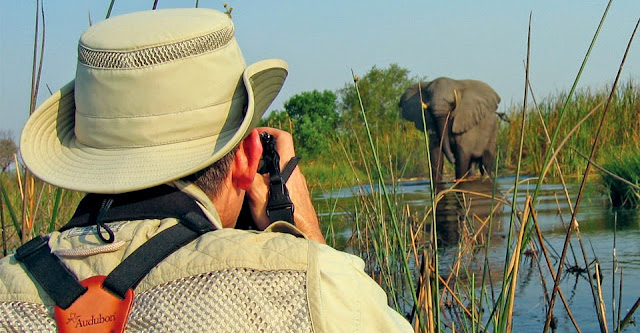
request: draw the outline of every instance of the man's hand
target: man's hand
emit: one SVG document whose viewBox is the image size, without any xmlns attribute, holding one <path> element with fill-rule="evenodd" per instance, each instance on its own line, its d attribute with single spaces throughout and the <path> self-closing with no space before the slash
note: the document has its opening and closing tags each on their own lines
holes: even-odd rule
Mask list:
<svg viewBox="0 0 640 333">
<path fill-rule="evenodd" d="M 294 219 L 297 228 L 307 235 L 309 239 L 317 241 L 321 243 L 326 243 L 321 231 L 316 213 L 312 203 L 305 179 L 301 172 L 299 167 L 296 167 L 286 183 L 287 188 L 291 199 L 294 205 Z M 253 183 L 246 193 L 248 199 L 250 204 L 252 216 L 257 226 L 260 230 L 264 230 L 270 223 L 269 219 L 266 214 L 266 209 L 269 187 L 269 176 L 257 174 L 254 179 Z M 263 127 L 257 128 L 259 133 L 266 132 L 274 136 L 276 143 L 276 149 L 280 158 L 280 167 L 282 170 L 285 166 L 295 155 L 292 136 L 287 132 L 273 128 Z"/>
</svg>

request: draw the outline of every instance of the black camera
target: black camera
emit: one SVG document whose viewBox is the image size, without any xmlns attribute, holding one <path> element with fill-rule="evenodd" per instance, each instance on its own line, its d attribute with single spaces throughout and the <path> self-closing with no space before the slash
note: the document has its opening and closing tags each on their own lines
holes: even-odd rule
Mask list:
<svg viewBox="0 0 640 333">
<path fill-rule="evenodd" d="M 263 131 L 260 135 L 261 143 L 263 147 L 263 151 L 258 169 L 258 174 L 269 174 L 269 192 L 267 202 L 266 213 L 271 222 L 278 221 L 286 221 L 295 225 L 293 218 L 294 207 L 285 184 L 300 158 L 294 157 L 282 171 L 280 168 L 280 158 L 276 148 L 276 142 L 275 137 Z M 236 224 L 236 228 L 243 229 L 258 229 L 251 216 L 248 203 L 246 197 L 240 215 Z"/>
<path fill-rule="evenodd" d="M 279 156 L 276 150 L 276 141 L 274 136 L 266 132 L 262 132 L 260 135 L 260 138 L 263 149 L 263 151 L 258 170 L 258 173 L 263 174 L 272 174 L 279 169 Z"/>
</svg>

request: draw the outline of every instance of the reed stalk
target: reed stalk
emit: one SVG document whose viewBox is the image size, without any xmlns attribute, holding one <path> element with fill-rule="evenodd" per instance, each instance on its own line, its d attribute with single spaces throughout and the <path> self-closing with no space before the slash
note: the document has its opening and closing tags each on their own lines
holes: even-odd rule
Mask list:
<svg viewBox="0 0 640 333">
<path fill-rule="evenodd" d="M 506 332 L 512 332 L 512 323 L 515 293 L 517 286 L 517 280 L 521 255 L 520 249 L 524 247 L 523 244 L 524 236 L 529 218 L 530 210 L 531 196 L 526 196 L 525 204 L 516 245 L 514 253 L 509 264 L 509 274 L 511 277 L 509 292 L 509 300 L 507 303 L 508 310 L 506 311 L 507 315 Z"/>
<path fill-rule="evenodd" d="M 632 318 L 636 311 L 640 306 L 640 296 L 636 301 L 632 307 L 625 316 L 621 324 L 620 323 L 620 327 L 619 331 L 621 331 L 631 322 Z"/>
<path fill-rule="evenodd" d="M 0 179 L 0 190 L 3 199 L 6 204 L 6 208 L 11 218 L 14 227 L 17 233 L 19 238 L 22 239 L 22 230 L 20 227 L 19 221 L 21 221 L 16 214 L 11 204 L 10 198 L 6 187 L 4 184 L 4 179 Z M 4 229 L 3 227 L 3 231 L 5 231 Z M 19 173 L 19 171 L 16 172 Z"/>
<path fill-rule="evenodd" d="M 571 224 L 567 231 L 565 242 L 560 260 L 552 294 L 551 302 L 545 325 L 544 333 L 548 330 L 550 323 L 550 314 L 552 313 L 555 300 L 556 293 L 559 286 L 559 280 L 562 274 L 563 263 L 566 256 L 567 246 L 570 240 L 574 227 L 579 234 L 579 229 L 576 222 L 576 217 L 583 194 L 587 179 L 590 169 L 591 163 L 587 163 L 583 176 L 571 219 Z M 610 107 L 612 98 L 614 94 L 631 45 L 638 27 L 640 24 L 640 19 L 639 19 L 631 35 L 620 65 L 608 99 L 602 115 L 600 123 L 596 132 L 589 159 L 593 161 L 597 149 L 601 131 Z M 596 310 L 601 330 L 602 331 L 607 331 L 606 320 L 603 312 Z M 592 275 L 589 269 L 589 265 L 586 264 L 590 279 Z M 599 303 L 594 293 L 594 305 Z M 586 262 L 586 257 L 583 246 L 583 255 Z M 593 286 L 591 279 L 589 284 Z M 591 287 L 592 291 L 593 294 L 593 287 Z"/>
<path fill-rule="evenodd" d="M 607 320 L 606 319 L 606 308 L 604 300 L 602 293 L 602 279 L 601 281 L 602 274 L 600 264 L 596 259 L 595 266 L 595 274 L 596 284 L 598 299 L 597 307 L 599 310 L 602 322 L 604 323 L 603 328 L 603 332 L 608 332 L 608 328 L 606 324 Z"/>
<path fill-rule="evenodd" d="M 618 307 L 617 316 L 614 327 L 614 332 L 618 333 L 622 329 L 621 324 L 621 310 L 623 283 L 623 269 L 624 268 L 620 267 L 620 277 L 619 290 Z"/>
<path fill-rule="evenodd" d="M 475 294 L 475 274 L 471 274 L 471 284 L 470 282 L 471 290 L 471 298 L 470 296 L 471 302 L 471 323 L 472 327 L 471 332 L 477 332 L 476 323 L 476 315 L 475 317 L 476 312 L 476 308 L 475 299 L 476 299 Z"/>
<path fill-rule="evenodd" d="M 30 114 L 34 113 L 42 69 L 43 56 L 44 56 L 45 31 L 44 9 L 39 0 L 36 2 L 34 40 L 32 68 L 31 96 L 30 105 Z M 29 171 L 25 170 L 24 187 L 22 213 L 22 224 L 21 228 L 22 232 L 21 242 L 24 243 L 31 239 L 34 219 L 33 220 L 34 203 L 34 192 L 35 180 Z M 42 29 L 41 46 L 38 48 L 39 35 L 40 15 L 42 15 Z"/>
<path fill-rule="evenodd" d="M 613 238 L 612 261 L 612 271 L 611 275 L 612 279 L 612 327 L 614 332 L 617 332 L 619 321 L 619 317 L 617 322 L 616 320 L 616 312 L 618 311 L 616 303 L 616 292 L 615 288 L 616 282 L 615 276 L 618 268 L 618 263 L 616 251 L 617 231 L 617 214 L 615 214 L 614 219 L 614 233 Z M 620 300 L 622 298 L 622 294 L 620 292 L 619 296 Z M 620 281 L 620 286 L 622 283 Z"/>
<path fill-rule="evenodd" d="M 358 98 L 367 136 L 371 150 L 379 181 L 380 186 L 382 190 L 384 199 L 387 205 L 391 222 L 391 226 L 398 243 L 402 261 L 405 271 L 404 275 L 406 279 L 410 289 L 414 304 L 417 305 L 418 303 L 417 295 L 407 256 L 405 254 L 407 253 L 405 245 L 401 234 L 399 228 L 396 214 L 385 185 L 380 162 L 373 140 L 367 119 L 365 109 L 362 103 L 362 99 L 358 88 L 357 77 L 352 70 L 352 76 L 354 80 L 354 85 Z M 437 329 L 440 332 L 440 321 L 436 319 Z M 438 316 L 439 310 L 435 308 L 436 316 Z M 418 312 L 418 316 L 421 317 L 421 312 Z"/>
<path fill-rule="evenodd" d="M 106 14 L 105 17 L 105 19 L 108 19 L 111 15 L 111 14 L 115 0 L 111 0 Z"/>
<path fill-rule="evenodd" d="M 489 254 L 490 248 L 493 223 L 493 218 L 495 211 L 499 205 L 495 205 L 497 190 L 497 184 L 495 181 L 492 190 L 492 194 L 491 207 L 489 219 L 489 224 L 486 243 L 484 247 L 484 263 L 483 272 L 481 280 L 481 288 L 479 300 L 480 300 L 478 307 L 483 310 L 483 303 L 484 297 L 482 297 L 485 291 L 485 284 L 487 277 L 490 277 L 489 260 Z M 497 179 L 497 175 L 498 177 L 499 154 L 496 154 L 495 158 L 494 167 L 494 174 Z M 491 282 L 492 296 L 493 298 L 493 285 Z"/>
<path fill-rule="evenodd" d="M 2 251 L 3 257 L 8 255 L 8 251 L 7 238 L 7 232 L 5 223 L 4 210 L 4 201 L 3 197 L 0 197 L 0 230 L 2 234 L 2 244 L 3 244 L 2 248 L 3 252 Z M 4 192 L 3 181 L 2 183 L 2 178 L 0 178 L 0 191 Z M 1 177 L 3 172 L 0 172 L 0 177 Z"/>
<path fill-rule="evenodd" d="M 506 311 L 510 306 L 507 298 L 503 296 L 508 289 L 510 273 L 507 263 L 512 260 L 512 254 L 509 246 L 512 242 L 513 230 L 515 226 L 517 207 L 518 187 L 521 171 L 522 161 L 522 157 L 526 119 L 526 110 L 528 95 L 527 83 L 529 79 L 530 48 L 531 44 L 531 26 L 532 14 L 530 13 L 528 26 L 527 41 L 527 53 L 525 65 L 525 87 L 521 115 L 522 119 L 520 133 L 520 137 L 518 149 L 516 168 L 511 207 L 512 207 L 507 240 L 507 244 L 505 256 L 505 267 L 504 267 L 501 293 L 498 299 L 500 311 L 497 314 L 498 322 L 494 322 L 494 326 L 497 330 L 502 332 L 510 328 L 509 325 L 508 311 Z"/>
<path fill-rule="evenodd" d="M 605 10 L 604 11 L 599 24 L 586 53 L 583 59 L 582 63 L 571 88 L 564 103 L 559 115 L 559 118 L 556 123 L 556 127 L 553 133 L 549 147 L 553 147 L 562 124 L 562 121 L 565 115 L 568 106 L 574 94 L 583 71 L 600 32 L 613 0 L 609 0 Z M 534 203 L 537 198 L 537 196 L 541 188 L 544 177 L 543 178 L 543 172 L 539 178 L 533 196 Z M 550 163 L 553 152 L 550 148 L 545 155 L 543 166 L 546 166 Z M 545 331 L 549 328 L 547 327 Z"/>
<path fill-rule="evenodd" d="M 424 131 L 423 135 L 425 142 L 425 148 L 427 156 L 427 161 L 429 161 L 429 171 L 428 169 L 431 199 L 431 222 L 430 237 L 433 250 L 433 264 L 435 272 L 439 277 L 439 258 L 437 228 L 436 210 L 437 204 L 436 200 L 437 186 L 436 182 L 438 177 L 434 178 L 433 165 L 431 165 L 431 157 L 430 140 L 428 131 Z M 441 317 L 439 293 L 437 292 L 433 292 L 431 300 L 435 309 L 437 329 L 439 332 L 441 328 Z M 418 85 L 418 89 L 421 106 L 421 112 L 423 128 L 426 128 L 425 109 L 425 105 L 423 101 L 421 83 L 419 80 Z M 433 289 L 437 291 L 440 290 L 439 279 L 433 279 Z M 440 147 L 440 158 L 442 158 L 442 144 Z M 442 171 L 436 167 L 436 174 Z"/>
<path fill-rule="evenodd" d="M 531 214 L 533 221 L 533 223 L 540 247 L 544 255 L 545 260 L 549 271 L 553 279 L 555 280 L 555 273 L 545 245 L 543 237 L 536 215 L 533 205 L 532 200 L 528 203 L 530 204 Z M 562 291 L 559 288 L 558 292 L 565 308 L 569 317 L 577 332 L 581 332 L 581 330 L 573 315 L 566 299 Z"/>
</svg>

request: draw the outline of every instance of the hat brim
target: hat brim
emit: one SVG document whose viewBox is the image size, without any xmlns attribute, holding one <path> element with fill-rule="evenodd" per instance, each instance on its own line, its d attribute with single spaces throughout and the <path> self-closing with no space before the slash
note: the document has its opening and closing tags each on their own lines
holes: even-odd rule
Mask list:
<svg viewBox="0 0 640 333">
<path fill-rule="evenodd" d="M 116 149 L 102 149 L 86 146 L 77 141 L 74 133 L 75 117 L 74 80 L 55 93 L 40 106 L 28 120 L 22 132 L 20 147 L 22 159 L 33 174 L 47 183 L 71 190 L 94 193 L 123 193 L 147 188 L 180 178 L 211 165 L 238 145 L 259 122 L 264 113 L 280 91 L 288 72 L 287 62 L 277 59 L 269 59 L 252 64 L 245 69 L 242 80 L 246 88 L 248 98 L 246 115 L 237 127 L 225 129 L 219 134 L 192 140 L 154 146 Z"/>
</svg>

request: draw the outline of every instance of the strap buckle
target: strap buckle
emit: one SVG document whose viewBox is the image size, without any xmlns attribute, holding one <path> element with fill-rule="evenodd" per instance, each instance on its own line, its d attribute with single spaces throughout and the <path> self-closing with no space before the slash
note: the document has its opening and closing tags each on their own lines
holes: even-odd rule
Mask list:
<svg viewBox="0 0 640 333">
<path fill-rule="evenodd" d="M 295 225 L 293 218 L 294 210 L 294 205 L 291 200 L 286 186 L 281 175 L 270 176 L 270 185 L 268 202 L 266 209 L 266 213 L 271 222 L 281 220 L 289 222 Z"/>
<path fill-rule="evenodd" d="M 267 208 L 266 212 L 268 217 L 271 217 L 272 215 L 276 215 L 275 213 L 282 210 L 289 211 L 291 216 L 293 216 L 294 210 L 294 204 L 290 202 L 286 203 L 284 203 L 277 205 L 269 205 Z"/>
</svg>

